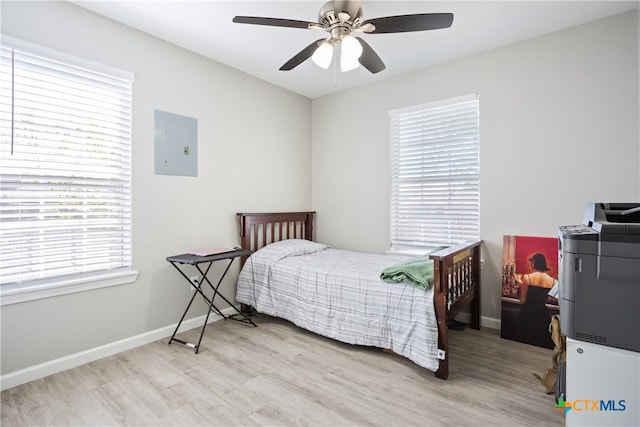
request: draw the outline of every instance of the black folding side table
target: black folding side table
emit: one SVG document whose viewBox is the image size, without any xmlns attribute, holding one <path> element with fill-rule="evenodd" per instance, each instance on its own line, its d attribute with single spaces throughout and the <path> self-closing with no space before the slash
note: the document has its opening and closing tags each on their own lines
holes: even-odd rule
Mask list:
<svg viewBox="0 0 640 427">
<path fill-rule="evenodd" d="M 168 343 L 170 344 L 174 341 L 194 349 L 197 355 L 200 345 L 208 320 L 210 314 L 213 310 L 225 320 L 229 318 L 252 324 L 255 328 L 257 326 L 246 314 L 242 312 L 218 291 L 218 289 L 235 258 L 252 255 L 253 251 L 242 249 L 231 249 L 227 252 L 204 256 L 200 256 L 189 254 L 185 254 L 167 257 L 166 260 L 171 263 L 186 280 L 191 284 L 193 284 L 182 268 L 186 265 L 191 265 L 197 270 L 201 278 L 195 291 Z M 195 299 L 196 295 L 200 295 L 209 305 L 204 324 L 197 344 L 190 343 L 176 338 L 175 336 L 192 304 Z M 211 282 L 207 276 L 213 264 L 223 260 L 228 260 L 225 270 L 215 286 Z M 232 307 L 236 310 L 237 314 L 225 316 L 214 304 L 216 297 L 220 297 Z M 203 283 L 207 283 L 214 292 L 210 299 L 202 290 Z M 236 318 L 239 314 L 242 318 Z"/>
</svg>

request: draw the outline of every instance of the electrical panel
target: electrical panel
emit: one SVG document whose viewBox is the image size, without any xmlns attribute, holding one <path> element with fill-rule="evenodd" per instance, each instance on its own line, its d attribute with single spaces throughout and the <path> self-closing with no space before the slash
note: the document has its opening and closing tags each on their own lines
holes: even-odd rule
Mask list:
<svg viewBox="0 0 640 427">
<path fill-rule="evenodd" d="M 155 174 L 190 176 L 196 177 L 198 173 L 197 148 L 197 119 L 189 117 L 157 110 L 154 110 L 155 136 Z"/>
</svg>

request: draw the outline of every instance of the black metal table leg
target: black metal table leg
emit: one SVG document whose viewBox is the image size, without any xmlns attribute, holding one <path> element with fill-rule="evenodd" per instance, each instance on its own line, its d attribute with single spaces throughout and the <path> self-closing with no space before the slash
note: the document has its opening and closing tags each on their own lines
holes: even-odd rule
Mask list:
<svg viewBox="0 0 640 427">
<path fill-rule="evenodd" d="M 187 254 L 166 258 L 181 275 L 191 284 L 191 280 L 180 268 L 177 264 L 188 264 L 194 266 L 202 278 L 192 296 L 169 341 L 169 345 L 174 341 L 194 349 L 197 355 L 211 312 L 214 311 L 224 319 L 230 318 L 252 324 L 255 328 L 257 326 L 246 314 L 242 312 L 218 291 L 224 278 L 229 270 L 234 259 L 237 257 L 251 255 L 251 251 L 238 249 L 225 253 L 203 257 Z M 207 302 L 209 306 L 201 332 L 197 344 L 187 342 L 175 337 L 195 298 L 198 294 Z M 228 258 L 229 262 L 215 286 L 211 282 L 208 277 L 209 272 L 214 262 L 223 260 Z M 215 299 L 218 295 L 221 298 L 238 313 L 242 315 L 244 319 L 236 319 L 231 316 L 225 316 L 222 312 L 215 304 Z M 203 286 L 203 282 L 206 282 L 213 291 L 211 299 L 204 293 Z M 207 263 L 207 268 L 203 271 L 199 264 Z"/>
<path fill-rule="evenodd" d="M 257 326 L 246 314 L 242 312 L 218 291 L 219 287 L 227 273 L 233 261 L 233 258 L 228 264 L 225 270 L 214 288 L 213 284 L 209 280 L 205 274 L 203 274 L 203 280 L 213 289 L 214 293 L 212 297 L 211 304 L 225 320 L 232 317 L 223 315 L 213 303 L 217 295 L 224 300 L 229 306 L 233 308 L 236 312 L 244 317 L 243 321 L 250 323 L 255 327 Z M 196 267 L 201 274 L 202 274 L 200 269 L 196 264 Z"/>
</svg>

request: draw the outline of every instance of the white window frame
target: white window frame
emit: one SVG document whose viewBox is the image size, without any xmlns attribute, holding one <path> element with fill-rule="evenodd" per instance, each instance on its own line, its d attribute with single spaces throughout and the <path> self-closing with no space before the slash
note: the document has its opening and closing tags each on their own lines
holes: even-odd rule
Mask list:
<svg viewBox="0 0 640 427">
<path fill-rule="evenodd" d="M 32 275 L 23 279 L 2 279 L 0 286 L 0 305 L 5 305 L 93 289 L 130 283 L 136 280 L 138 272 L 132 269 L 131 192 L 131 173 L 130 164 L 125 170 L 124 176 L 128 176 L 128 194 L 123 203 L 129 203 L 123 222 L 124 233 L 128 235 L 123 246 L 127 246 L 122 255 L 124 260 L 120 266 L 116 267 L 84 272 L 75 272 L 49 277 L 45 276 L 36 278 Z M 70 66 L 104 75 L 106 80 L 111 78 L 129 82 L 128 108 L 125 114 L 125 123 L 128 127 L 128 136 L 123 142 L 129 145 L 127 151 L 130 159 L 131 149 L 131 112 L 133 74 L 125 71 L 120 70 L 10 37 L 2 35 L 2 47 L 35 55 L 58 62 L 63 66 Z M 13 135 L 13 113 L 10 113 L 9 125 L 2 132 L 0 143 L 14 143 L 12 135 L 6 135 L 7 130 Z M 10 77 L 8 82 L 3 79 L 3 95 L 10 89 L 11 93 L 8 108 L 12 110 L 13 85 Z M 2 254 L 10 252 L 0 252 L 0 269 L 6 268 L 8 272 L 10 267 L 9 254 L 3 263 Z M 11 221 L 5 221 L 1 226 L 11 230 Z M 7 123 L 7 107 L 4 106 L 3 120 Z M 3 148 L 0 154 L 5 157 L 9 151 Z M 5 202 L 0 197 L 0 205 Z M 8 64 L 11 70 L 13 64 Z M 11 87 L 7 88 L 8 83 Z"/>
<path fill-rule="evenodd" d="M 390 111 L 391 169 L 390 219 L 391 245 L 389 252 L 414 254 L 442 246 L 448 246 L 480 238 L 480 217 L 479 190 L 480 180 L 479 157 L 479 100 L 477 94 L 473 94 Z"/>
</svg>

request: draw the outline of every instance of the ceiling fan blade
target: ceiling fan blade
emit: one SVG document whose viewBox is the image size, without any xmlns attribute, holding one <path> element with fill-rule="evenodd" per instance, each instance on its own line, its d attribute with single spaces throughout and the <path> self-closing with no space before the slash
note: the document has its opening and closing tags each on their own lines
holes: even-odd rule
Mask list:
<svg viewBox="0 0 640 427">
<path fill-rule="evenodd" d="M 361 0 L 334 0 L 334 6 L 333 10 L 337 13 L 341 12 L 345 12 L 349 14 L 351 21 L 356 17 L 358 12 L 360 8 Z"/>
<path fill-rule="evenodd" d="M 239 16 L 235 16 L 232 21 L 235 23 L 251 24 L 260 25 L 283 27 L 306 29 L 309 29 L 309 24 L 313 24 L 315 23 L 304 21 L 295 20 L 276 18 L 261 17 Z"/>
<path fill-rule="evenodd" d="M 311 57 L 320 44 L 327 39 L 322 38 L 312 43 L 305 48 L 293 57 L 278 69 L 282 71 L 287 71 L 291 70 L 299 65 L 303 62 Z"/>
<path fill-rule="evenodd" d="M 426 13 L 424 14 L 419 14 L 392 16 L 371 19 L 363 22 L 363 25 L 369 23 L 374 24 L 375 28 L 370 34 L 381 33 L 393 33 L 419 31 L 447 28 L 451 26 L 453 21 L 453 13 Z"/>
<path fill-rule="evenodd" d="M 356 37 L 363 47 L 363 51 L 361 55 L 358 60 L 360 64 L 372 73 L 377 73 L 387 68 L 381 59 L 369 44 L 367 44 L 361 37 Z"/>
</svg>

